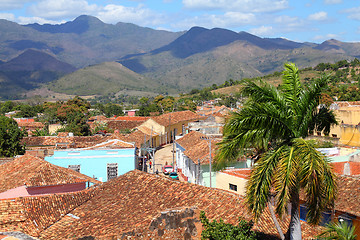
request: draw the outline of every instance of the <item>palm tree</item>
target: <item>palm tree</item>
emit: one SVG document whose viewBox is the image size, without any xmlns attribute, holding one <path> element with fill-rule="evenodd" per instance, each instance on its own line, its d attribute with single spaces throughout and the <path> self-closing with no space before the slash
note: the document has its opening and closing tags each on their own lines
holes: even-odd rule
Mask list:
<svg viewBox="0 0 360 240">
<path fill-rule="evenodd" d="M 323 131 L 328 133 L 331 124 L 336 124 L 335 116 L 324 106 L 318 107 L 322 90 L 327 86 L 327 77 L 323 76 L 313 81 L 311 85 L 305 86 L 301 84 L 298 69 L 293 63 L 284 64 L 282 84 L 277 88 L 260 80 L 256 83 L 252 81 L 246 81 L 242 92 L 248 99 L 241 111 L 234 113 L 224 127 L 224 137 L 219 146 L 219 150 L 216 157 L 215 167 L 218 169 L 226 166 L 227 162 L 234 160 L 248 148 L 253 148 L 258 153 L 258 157 L 247 185 L 246 200 L 251 211 L 257 220 L 271 198 L 275 200 L 276 213 L 281 216 L 286 212 L 289 202 L 291 206 L 291 218 L 289 226 L 290 239 L 301 239 L 301 229 L 299 211 L 299 196 L 301 189 L 304 193 L 308 211 L 307 218 L 309 223 L 316 224 L 320 222 L 322 212 L 333 204 L 337 190 L 335 176 L 332 172 L 327 158 L 315 149 L 314 142 L 303 139 L 314 131 Z"/>
<path fill-rule="evenodd" d="M 357 236 L 355 233 L 355 228 L 354 226 L 350 226 L 344 221 L 342 222 L 332 222 L 326 225 L 326 229 L 323 233 L 318 236 L 319 239 L 326 240 L 355 240 Z"/>
</svg>

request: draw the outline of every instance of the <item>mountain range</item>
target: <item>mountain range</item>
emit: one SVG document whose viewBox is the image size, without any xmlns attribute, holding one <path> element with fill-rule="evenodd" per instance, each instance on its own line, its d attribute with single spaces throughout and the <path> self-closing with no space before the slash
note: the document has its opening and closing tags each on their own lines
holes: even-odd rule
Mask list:
<svg viewBox="0 0 360 240">
<path fill-rule="evenodd" d="M 246 32 L 239 32 L 218 28 L 210 29 L 195 27 L 183 32 L 172 32 L 141 27 L 130 23 L 107 24 L 94 17 L 82 15 L 72 21 L 57 25 L 46 24 L 42 25 L 36 24 L 21 25 L 5 20 L 0 20 L 0 96 L 4 98 L 18 97 L 30 90 L 44 87 L 55 92 L 83 95 L 106 95 L 130 90 L 157 93 L 175 94 L 197 88 L 220 84 L 229 79 L 239 79 L 259 76 L 281 70 L 284 62 L 295 62 L 300 68 L 314 66 L 322 62 L 333 62 L 345 59 L 352 59 L 360 56 L 360 43 L 346 43 L 332 39 L 319 44 L 306 42 L 300 43 L 281 38 L 262 38 Z"/>
</svg>

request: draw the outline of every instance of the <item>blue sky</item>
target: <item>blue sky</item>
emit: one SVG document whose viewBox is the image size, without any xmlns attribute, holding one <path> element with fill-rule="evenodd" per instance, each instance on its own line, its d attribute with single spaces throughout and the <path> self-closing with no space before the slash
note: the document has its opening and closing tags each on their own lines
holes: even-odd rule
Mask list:
<svg viewBox="0 0 360 240">
<path fill-rule="evenodd" d="M 230 29 L 234 31 L 245 31 L 263 37 L 281 37 L 300 42 L 314 42 L 319 43 L 332 38 L 347 42 L 360 42 L 360 1 L 356 0 L 0 0 L 0 19 L 5 19 L 22 24 L 32 23 L 36 22 L 40 24 L 48 23 L 57 24 L 72 20 L 78 16 L 84 14 L 94 16 L 107 23 L 128 22 L 141 26 L 172 31 L 178 31 L 187 30 L 194 26 L 200 26 L 208 28 L 220 27 Z"/>
</svg>

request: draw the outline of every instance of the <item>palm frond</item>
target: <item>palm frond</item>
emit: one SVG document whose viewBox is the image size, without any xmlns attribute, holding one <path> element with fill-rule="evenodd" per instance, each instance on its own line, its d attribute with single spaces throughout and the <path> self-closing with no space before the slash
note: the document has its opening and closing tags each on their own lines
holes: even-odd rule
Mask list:
<svg viewBox="0 0 360 240">
<path fill-rule="evenodd" d="M 294 151 L 295 149 L 292 145 L 292 147 L 283 148 L 282 154 L 280 155 L 279 162 L 274 178 L 274 187 L 276 194 L 276 211 L 281 217 L 287 208 L 287 204 L 290 202 L 292 192 L 298 190 L 297 182 L 297 177 L 299 161 Z"/>
<path fill-rule="evenodd" d="M 260 216 L 270 198 L 270 192 L 274 176 L 277 169 L 278 162 L 282 153 L 286 148 L 286 146 L 282 146 L 278 148 L 278 149 L 264 153 L 257 162 L 254 167 L 250 178 L 246 186 L 246 201 L 248 205 L 250 210 L 254 215 L 256 221 Z"/>
<path fill-rule="evenodd" d="M 328 224 L 327 223 L 325 231 L 322 232 L 318 237 L 318 239 L 329 240 L 355 240 L 357 236 L 355 233 L 355 228 L 354 226 L 350 226 L 345 222 L 332 222 Z"/>
<path fill-rule="evenodd" d="M 326 157 L 315 149 L 313 142 L 299 138 L 293 140 L 293 145 L 295 148 L 295 153 L 298 158 L 301 159 L 299 177 L 300 186 L 305 190 L 306 202 L 309 210 L 307 214 L 308 223 L 317 224 L 321 221 L 321 213 L 331 206 L 335 199 L 334 199 L 336 192 L 336 186 L 335 177 L 332 172 L 329 162 Z"/>
</svg>

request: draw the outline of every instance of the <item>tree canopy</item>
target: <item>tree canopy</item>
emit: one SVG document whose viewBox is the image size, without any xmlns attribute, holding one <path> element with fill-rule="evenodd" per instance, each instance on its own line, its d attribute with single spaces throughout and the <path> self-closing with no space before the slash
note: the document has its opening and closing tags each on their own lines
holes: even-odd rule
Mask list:
<svg viewBox="0 0 360 240">
<path fill-rule="evenodd" d="M 20 143 L 21 139 L 26 135 L 26 132 L 20 129 L 19 129 L 18 125 L 15 120 L 9 118 L 2 115 L 0 115 L 0 156 L 3 157 L 12 157 L 18 155 L 24 154 L 25 150 L 24 146 Z"/>
<path fill-rule="evenodd" d="M 335 176 L 332 172 L 328 159 L 316 150 L 314 142 L 303 139 L 314 131 L 322 131 L 327 132 L 332 124 L 337 124 L 333 113 L 325 106 L 319 106 L 322 91 L 327 85 L 327 76 L 322 76 L 315 80 L 309 85 L 304 86 L 300 81 L 298 68 L 292 62 L 284 65 L 282 82 L 278 88 L 261 81 L 245 81 L 242 92 L 248 99 L 241 111 L 234 113 L 224 128 L 224 138 L 220 144 L 215 163 L 217 168 L 225 167 L 227 162 L 234 160 L 247 149 L 253 148 L 258 155 L 258 159 L 255 163 L 247 186 L 246 199 L 249 207 L 257 220 L 270 200 L 275 200 L 276 212 L 281 216 L 288 210 L 288 203 L 291 203 L 291 219 L 289 230 L 291 239 L 301 239 L 301 231 L 299 213 L 299 195 L 301 188 L 305 194 L 305 200 L 309 211 L 307 215 L 308 222 L 315 224 L 319 223 L 321 216 L 321 212 L 332 206 L 337 190 Z"/>
</svg>

